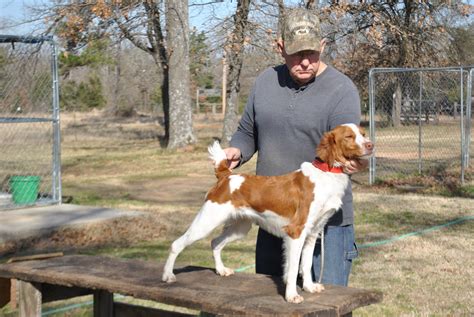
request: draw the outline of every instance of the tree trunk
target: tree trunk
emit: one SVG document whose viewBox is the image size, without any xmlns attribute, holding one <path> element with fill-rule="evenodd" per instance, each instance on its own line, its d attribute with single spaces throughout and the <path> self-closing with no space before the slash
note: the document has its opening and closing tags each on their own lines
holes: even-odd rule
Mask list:
<svg viewBox="0 0 474 317">
<path fill-rule="evenodd" d="M 122 51 L 121 46 L 121 42 L 120 42 L 116 44 L 117 46 L 115 59 L 116 63 L 114 67 L 115 80 L 113 84 L 112 100 L 112 104 L 110 105 L 109 109 L 111 109 L 113 114 L 117 113 L 120 93 L 121 89 L 120 90 L 121 84 L 121 53 Z"/>
<path fill-rule="evenodd" d="M 238 125 L 238 109 L 240 86 L 240 77 L 243 61 L 243 53 L 245 41 L 245 32 L 247 28 L 250 3 L 251 0 L 239 0 L 237 3 L 237 7 L 234 19 L 235 26 L 230 38 L 230 48 L 227 55 L 228 59 L 229 70 L 227 82 L 227 102 L 224 120 L 224 123 L 222 139 L 222 143 L 225 147 L 229 142 Z"/>
<path fill-rule="evenodd" d="M 168 64 L 169 88 L 168 86 L 169 98 L 169 137 L 168 148 L 179 148 L 196 142 L 192 125 L 192 110 L 190 93 L 189 46 L 188 0 L 168 0 L 166 3 L 166 22 L 167 32 Z M 164 87 L 166 84 L 166 76 L 165 74 Z M 165 104 L 165 95 L 163 95 L 163 100 Z"/>
<path fill-rule="evenodd" d="M 401 117 L 402 97 L 402 91 L 400 83 L 397 83 L 396 91 L 395 92 L 393 98 L 392 115 L 391 113 L 392 119 L 392 123 L 394 127 L 400 127 L 401 125 Z"/>
<path fill-rule="evenodd" d="M 169 89 L 169 72 L 167 67 L 163 67 L 162 69 L 163 73 L 163 79 L 161 87 L 162 101 L 162 103 L 164 118 L 165 134 L 162 147 L 163 146 L 167 146 L 169 142 L 170 136 L 170 112 Z"/>
<path fill-rule="evenodd" d="M 169 121 L 170 116 L 169 113 L 170 106 L 169 99 L 169 72 L 167 52 L 164 45 L 159 45 L 159 49 L 155 52 L 151 53 L 156 65 L 161 68 L 162 74 L 162 82 L 160 87 L 163 115 L 164 116 L 163 121 L 165 132 L 164 136 L 160 141 L 162 147 L 167 147 L 169 139 L 170 134 Z"/>
</svg>

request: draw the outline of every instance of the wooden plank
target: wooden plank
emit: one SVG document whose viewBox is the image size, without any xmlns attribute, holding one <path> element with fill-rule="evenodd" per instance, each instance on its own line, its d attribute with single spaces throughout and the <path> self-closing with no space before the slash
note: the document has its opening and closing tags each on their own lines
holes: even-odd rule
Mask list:
<svg viewBox="0 0 474 317">
<path fill-rule="evenodd" d="M 93 309 L 94 313 L 94 317 L 113 317 L 114 315 L 114 310 L 113 293 L 103 290 L 98 290 L 94 292 L 94 307 Z"/>
<path fill-rule="evenodd" d="M 338 315 L 348 315 L 354 310 L 359 307 L 367 306 L 375 302 L 381 302 L 383 298 L 382 293 L 352 288 L 345 288 L 343 292 L 323 292 L 319 294 L 319 300 L 327 305 L 335 307 Z M 335 287 L 331 285 L 325 286 L 327 290 L 333 287 Z"/>
<path fill-rule="evenodd" d="M 16 257 L 13 257 L 8 260 L 7 263 L 19 262 L 21 261 L 40 260 L 47 259 L 55 257 L 59 257 L 65 255 L 61 252 L 57 252 L 55 253 L 49 253 L 32 255 Z"/>
<path fill-rule="evenodd" d="M 138 306 L 126 303 L 122 303 L 116 302 L 114 305 L 114 317 L 191 317 L 196 315 L 187 314 L 179 312 L 168 311 L 160 309 L 140 306 Z"/>
<path fill-rule="evenodd" d="M 0 308 L 4 307 L 4 306 L 10 302 L 11 296 L 10 298 L 11 292 L 11 279 L 0 278 Z"/>
<path fill-rule="evenodd" d="M 305 297 L 305 301 L 308 300 L 308 295 L 310 300 L 314 299 L 320 304 L 326 307 L 334 308 L 334 310 L 329 310 L 324 312 L 321 309 L 321 312 L 305 313 L 301 316 L 313 316 L 313 313 L 318 316 L 322 313 L 328 316 L 350 316 L 352 311 L 357 308 L 380 302 L 381 302 L 383 297 L 381 292 L 344 287 L 332 285 L 325 285 L 325 291 L 318 294 L 309 294 L 299 289 L 299 292 Z M 284 288 L 283 283 L 278 282 L 281 289 L 279 293 L 284 295 Z M 246 305 L 249 305 L 252 301 L 246 300 Z M 273 299 L 268 302 L 268 306 L 272 304 Z M 260 298 L 255 300 L 257 306 Z M 291 306 L 292 304 L 286 304 Z"/>
<path fill-rule="evenodd" d="M 19 295 L 19 317 L 41 317 L 42 308 L 41 307 L 42 300 L 41 289 L 40 285 L 23 281 L 18 281 Z"/>
<path fill-rule="evenodd" d="M 29 281 L 104 290 L 115 293 L 186 307 L 214 314 L 230 314 L 260 316 L 264 315 L 285 316 L 311 316 L 315 314 L 324 315 L 341 315 L 347 313 L 352 309 L 381 301 L 381 293 L 345 287 L 326 285 L 326 291 L 320 294 L 310 294 L 299 290 L 306 300 L 300 304 L 289 304 L 284 299 L 284 286 L 281 279 L 263 275 L 239 273 L 228 277 L 219 277 L 210 268 L 188 267 L 175 270 L 178 282 L 171 284 L 161 282 L 162 264 L 138 260 L 127 260 L 101 256 L 65 256 L 46 260 L 22 262 L 0 265 L 0 277 L 15 278 Z"/>
</svg>

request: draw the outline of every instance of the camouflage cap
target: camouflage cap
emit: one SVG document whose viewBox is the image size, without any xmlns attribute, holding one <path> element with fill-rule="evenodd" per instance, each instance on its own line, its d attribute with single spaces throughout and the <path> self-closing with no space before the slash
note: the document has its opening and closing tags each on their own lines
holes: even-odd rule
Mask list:
<svg viewBox="0 0 474 317">
<path fill-rule="evenodd" d="M 319 51 L 321 38 L 320 22 L 318 17 L 315 12 L 302 8 L 296 9 L 288 9 L 287 13 L 286 13 L 283 25 L 282 36 L 286 53 L 290 55 L 305 50 L 312 50 Z"/>
</svg>

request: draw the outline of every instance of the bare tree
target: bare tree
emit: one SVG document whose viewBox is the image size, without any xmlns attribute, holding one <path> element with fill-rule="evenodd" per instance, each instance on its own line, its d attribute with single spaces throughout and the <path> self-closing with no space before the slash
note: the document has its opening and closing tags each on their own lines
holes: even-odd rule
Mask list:
<svg viewBox="0 0 474 317">
<path fill-rule="evenodd" d="M 226 45 L 227 59 L 228 57 L 229 72 L 227 82 L 227 100 L 222 139 L 223 144 L 228 144 L 232 135 L 236 131 L 238 123 L 238 97 L 240 90 L 240 76 L 242 68 L 244 54 L 243 54 L 246 37 L 245 33 L 249 23 L 248 19 L 251 0 L 238 0 L 237 5 L 236 12 L 234 16 L 234 28 L 229 37 L 229 41 Z"/>
<path fill-rule="evenodd" d="M 173 72 L 173 67 L 181 67 L 179 71 L 183 71 L 182 65 L 176 61 L 175 57 L 188 59 L 188 21 L 187 0 L 179 0 L 167 1 L 166 8 L 171 15 L 167 21 L 168 32 L 163 31 L 163 0 L 138 0 L 136 1 L 99 1 L 83 2 L 57 1 L 53 7 L 48 10 L 53 13 L 49 19 L 51 21 L 50 32 L 54 31 L 65 40 L 67 48 L 71 51 L 87 43 L 90 38 L 110 35 L 109 29 L 117 30 L 121 37 L 127 39 L 135 46 L 150 55 L 157 66 L 157 70 L 162 76 L 161 96 L 163 107 L 165 131 L 164 141 L 170 148 L 179 147 L 195 142 L 192 126 L 192 119 L 188 109 L 190 109 L 189 86 L 189 76 L 176 81 L 176 75 L 170 80 L 170 72 Z M 170 99 L 170 91 L 174 92 L 173 99 Z M 188 74 L 188 70 L 180 74 Z M 170 65 L 170 58 L 174 60 Z M 175 37 L 180 38 L 177 42 Z M 186 89 L 182 88 L 187 85 Z"/>
<path fill-rule="evenodd" d="M 188 15 L 188 0 L 168 0 L 166 3 L 166 14 L 167 38 L 169 77 L 170 123 L 170 137 L 168 146 L 171 148 L 179 148 L 196 141 L 193 131 L 192 124 L 192 112 L 190 92 L 189 28 Z"/>
<path fill-rule="evenodd" d="M 381 1 L 364 1 L 333 1 L 328 5 L 320 5 L 319 9 L 321 13 L 325 34 L 329 41 L 332 54 L 332 62 L 340 69 L 357 82 L 362 84 L 361 87 L 366 87 L 368 70 L 372 67 L 413 67 L 442 66 L 448 63 L 448 53 L 451 40 L 446 26 L 453 23 L 453 19 L 464 16 L 471 10 L 470 6 L 458 1 L 393 1 L 389 0 Z"/>
</svg>

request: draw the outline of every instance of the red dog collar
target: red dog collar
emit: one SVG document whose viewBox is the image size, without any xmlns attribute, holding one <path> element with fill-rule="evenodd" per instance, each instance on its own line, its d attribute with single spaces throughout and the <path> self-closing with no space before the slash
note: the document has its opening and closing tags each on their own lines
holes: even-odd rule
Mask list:
<svg viewBox="0 0 474 317">
<path fill-rule="evenodd" d="M 338 173 L 336 174 L 343 173 L 343 167 L 331 167 L 326 163 L 316 158 L 312 163 L 315 167 L 325 172 Z"/>
</svg>

